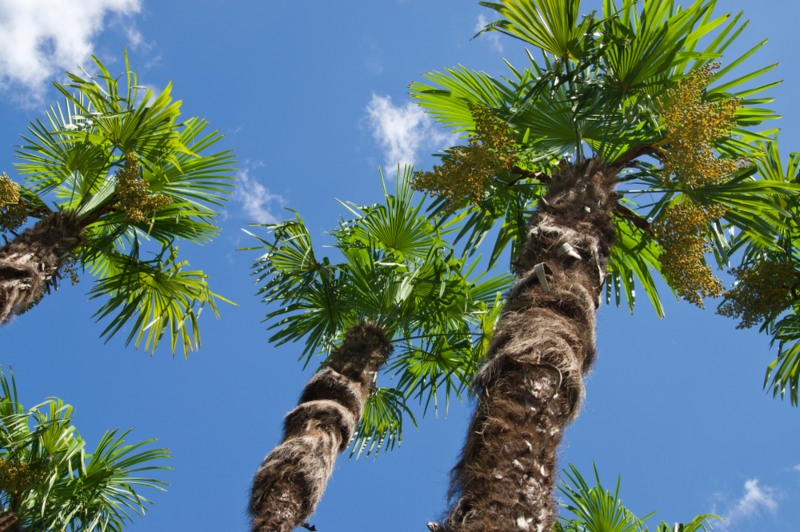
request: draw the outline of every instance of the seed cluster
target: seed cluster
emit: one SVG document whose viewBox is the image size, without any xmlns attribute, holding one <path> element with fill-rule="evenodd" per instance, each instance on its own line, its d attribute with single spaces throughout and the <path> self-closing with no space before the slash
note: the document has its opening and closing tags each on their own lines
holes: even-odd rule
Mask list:
<svg viewBox="0 0 800 532">
<path fill-rule="evenodd" d="M 162 209 L 171 203 L 172 199 L 169 195 L 151 193 L 149 183 L 142 179 L 137 157 L 131 152 L 125 155 L 125 164 L 116 174 L 117 180 L 115 191 L 119 204 L 129 221 L 136 223 L 141 223 L 147 220 L 147 214 Z"/>
<path fill-rule="evenodd" d="M 38 468 L 34 468 L 29 464 L 22 462 L 0 458 L 0 490 L 4 491 L 9 494 L 18 495 L 26 490 L 42 476 L 42 472 Z"/>
<path fill-rule="evenodd" d="M 674 87 L 666 92 L 665 98 L 659 100 L 661 120 L 666 132 L 664 141 L 665 145 L 666 159 L 664 165 L 664 179 L 668 180 L 673 176 L 683 186 L 691 188 L 720 183 L 745 162 L 741 160 L 717 157 L 713 147 L 718 140 L 729 135 L 736 122 L 736 111 L 739 105 L 739 100 L 734 98 L 712 101 L 704 100 L 704 91 L 712 79 L 714 70 L 720 66 L 715 63 L 696 70 Z"/>
<path fill-rule="evenodd" d="M 24 204 L 20 198 L 20 186 L 9 178 L 5 173 L 0 173 L 0 231 L 13 230 L 22 225 L 27 218 L 27 212 Z"/>
<path fill-rule="evenodd" d="M 725 293 L 725 300 L 718 310 L 720 315 L 742 319 L 736 328 L 747 328 L 752 327 L 762 322 L 771 320 L 791 305 L 794 299 L 793 288 L 797 280 L 793 264 L 785 260 L 772 260 L 765 258 L 751 265 L 734 268 L 729 272 L 737 278 L 735 286 Z"/>
<path fill-rule="evenodd" d="M 705 234 L 709 223 L 722 217 L 725 213 L 724 207 L 716 206 L 707 207 L 689 203 L 682 203 L 670 207 L 662 220 L 654 225 L 655 233 L 664 250 L 660 258 L 662 274 L 680 296 L 702 308 L 704 297 L 719 297 L 724 293 L 724 287 L 704 260 L 705 253 L 710 251 L 710 244 L 706 241 Z"/>
<path fill-rule="evenodd" d="M 417 190 L 426 191 L 445 199 L 445 209 L 450 212 L 467 203 L 478 203 L 484 199 L 495 175 L 509 171 L 515 164 L 516 158 L 513 154 L 515 147 L 515 141 L 513 132 L 506 123 L 496 117 L 488 110 L 475 105 L 469 105 L 475 126 L 475 132 L 469 136 L 467 145 L 454 147 L 449 149 L 442 165 L 436 165 L 431 172 L 417 172 L 411 185 Z"/>
</svg>

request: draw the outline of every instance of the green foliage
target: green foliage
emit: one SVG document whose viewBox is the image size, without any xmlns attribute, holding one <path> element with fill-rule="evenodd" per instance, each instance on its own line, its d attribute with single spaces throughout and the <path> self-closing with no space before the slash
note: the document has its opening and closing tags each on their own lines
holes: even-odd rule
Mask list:
<svg viewBox="0 0 800 532">
<path fill-rule="evenodd" d="M 794 406 L 800 404 L 800 300 L 798 296 L 800 273 L 800 202 L 798 194 L 781 194 L 780 190 L 797 184 L 800 177 L 800 153 L 791 153 L 787 164 L 783 165 L 776 142 L 762 143 L 762 154 L 754 161 L 763 179 L 764 192 L 745 194 L 733 198 L 745 213 L 747 223 L 737 223 L 737 233 L 731 242 L 731 250 L 741 250 L 742 258 L 739 265 L 730 272 L 738 278 L 736 284 L 725 296 L 719 308 L 721 314 L 742 319 L 740 326 L 760 325 L 762 331 L 771 336 L 773 345 L 778 347 L 777 357 L 767 368 L 764 383 L 765 388 L 771 389 L 775 397 L 789 397 Z M 763 209 L 759 217 L 752 205 L 769 193 L 774 208 L 768 211 Z"/>
<path fill-rule="evenodd" d="M 196 309 L 196 301 L 205 301 L 217 316 L 216 299 L 230 302 L 221 296 L 210 291 L 206 281 L 207 276 L 201 271 L 186 271 L 187 261 L 177 262 L 177 247 L 163 249 L 160 255 L 150 260 L 138 260 L 138 250 L 136 244 L 131 254 L 110 254 L 105 258 L 103 275 L 89 292 L 89 299 L 101 298 L 106 300 L 94 316 L 99 320 L 110 317 L 110 322 L 100 335 L 108 340 L 127 324 L 133 322 L 125 342 L 133 341 L 136 348 L 144 341 L 145 349 L 154 351 L 166 332 L 169 334 L 171 351 L 175 351 L 179 342 L 185 346 L 200 346 L 198 319 L 202 308 Z M 168 257 L 162 257 L 166 250 L 170 252 Z"/>
<path fill-rule="evenodd" d="M 568 512 L 567 516 L 559 516 L 553 528 L 553 532 L 645 532 L 649 530 L 646 522 L 653 514 L 640 518 L 625 507 L 619 497 L 620 479 L 618 478 L 613 493 L 602 486 L 597 468 L 593 467 L 596 485 L 590 486 L 574 465 L 570 465 L 570 471 L 563 471 L 566 478 L 559 487 L 566 500 L 560 505 Z M 708 513 L 696 517 L 688 523 L 671 525 L 663 521 L 656 528 L 656 532 L 695 532 L 706 531 L 709 519 L 720 519 Z"/>
<path fill-rule="evenodd" d="M 473 274 L 479 263 L 459 256 L 445 237 L 458 229 L 452 224 L 439 225 L 423 212 L 424 200 L 415 198 L 409 182 L 413 174 L 409 167 L 398 176 L 394 195 L 384 190 L 384 203 L 366 206 L 344 204 L 352 218 L 343 221 L 331 232 L 337 257 L 318 257 L 303 219 L 295 212 L 293 220 L 261 226 L 271 233 L 271 240 L 254 235 L 262 244 L 248 249 L 266 251 L 253 265 L 263 301 L 272 307 L 266 318 L 274 332 L 269 340 L 277 345 L 289 342 L 304 342 L 302 357 L 307 365 L 314 354 L 329 354 L 348 328 L 368 319 L 384 328 L 396 347 L 387 365 L 394 387 L 378 389 L 368 401 L 353 449 L 378 452 L 382 445 L 388 449 L 400 441 L 403 413 L 411 414 L 406 401 L 414 399 L 437 410 L 440 394 L 448 401 L 452 394 L 460 394 L 471 381 L 486 350 L 502 302 L 498 295 L 508 289 L 512 281 L 509 274 L 487 277 Z"/>
<path fill-rule="evenodd" d="M 19 403 L 15 380 L 0 368 L 0 505 L 4 512 L 12 512 L 26 530 L 35 531 L 85 530 L 120 531 L 137 515 L 143 515 L 150 501 L 139 493 L 142 488 L 164 490 L 165 482 L 141 475 L 145 472 L 170 469 L 156 463 L 171 456 L 164 448 L 147 448 L 155 439 L 132 444 L 125 442 L 131 430 L 121 432 L 117 429 L 105 432 L 93 453 L 85 450 L 85 442 L 72 424 L 73 408 L 57 398 L 50 398 L 28 410 Z"/>
<path fill-rule="evenodd" d="M 208 289 L 203 272 L 179 273 L 185 263 L 160 259 L 177 253 L 176 240 L 207 243 L 220 231 L 215 220 L 232 187 L 234 158 L 231 151 L 210 151 L 223 137 L 218 131 L 207 131 L 207 122 L 201 118 L 180 116 L 181 101 L 173 99 L 171 83 L 159 93 L 143 87 L 126 60 L 122 79 L 116 77 L 95 57 L 98 74 L 68 74 L 69 84 L 55 84 L 66 100 L 46 111 L 44 119 L 33 120 L 17 151 L 19 172 L 25 180 L 19 191 L 26 218 L 42 218 L 58 210 L 76 212 L 84 231 L 80 244 L 73 252 L 75 261 L 98 278 L 91 297 L 110 297 L 96 316 L 112 320 L 103 334 L 108 337 L 125 327 L 132 328 L 127 341 L 135 338 L 137 346 L 146 333 L 146 348 L 154 352 L 167 330 L 173 354 L 181 343 L 184 354 L 200 346 L 196 317 L 207 304 L 216 313 L 215 300 L 223 299 Z M 151 272 L 147 278 L 164 280 L 152 283 L 130 272 Z M 155 259 L 144 258 L 151 252 Z"/>
<path fill-rule="evenodd" d="M 517 133 L 519 171 L 498 171 L 488 193 L 490 199 L 467 206 L 464 240 L 468 249 L 474 249 L 499 221 L 500 228 L 491 258 L 493 262 L 509 244 L 514 258 L 524 237 L 524 224 L 547 188 L 547 181 L 561 160 L 578 161 L 590 156 L 611 163 L 622 159 L 627 167 L 620 175 L 623 202 L 614 213 L 618 236 L 609 266 L 607 295 L 619 304 L 623 293 L 632 307 L 636 284 L 642 286 L 659 314 L 664 312 L 653 279 L 662 270 L 659 262 L 663 251 L 648 226 L 662 217 L 670 205 L 689 200 L 708 206 L 720 203 L 730 212 L 730 218 L 709 225 L 707 233 L 721 235 L 720 246 L 730 246 L 725 230 L 729 225 L 745 225 L 772 208 L 772 199 L 777 190 L 763 191 L 748 199 L 743 212 L 731 208 L 732 197 L 763 182 L 753 165 L 742 169 L 718 186 L 689 190 L 675 180 L 666 179 L 663 166 L 643 156 L 664 151 L 665 132 L 660 101 L 690 73 L 709 70 L 745 28 L 740 15 L 714 15 L 715 0 L 698 0 L 681 9 L 672 0 L 647 0 L 643 2 L 604 1 L 601 13 L 592 12 L 579 19 L 580 2 L 505 0 L 499 3 L 483 3 L 502 17 L 484 30 L 505 33 L 539 50 L 528 53 L 529 65 L 522 69 L 508 65 L 509 73 L 501 78 L 459 67 L 427 74 L 425 82 L 412 83 L 411 94 L 439 123 L 470 136 L 476 131 L 470 108 L 483 105 Z M 764 44 L 760 43 L 728 63 L 706 77 L 711 81 L 704 93 L 708 101 L 736 100 L 737 104 L 733 129 L 713 146 L 718 153 L 736 160 L 757 157 L 766 134 L 752 129 L 776 115 L 762 107 L 771 100 L 760 95 L 776 83 L 757 81 L 776 65 L 740 72 L 743 63 Z M 655 204 L 640 204 L 636 198 L 655 199 Z M 780 193 L 795 191 L 792 186 L 784 186 Z M 727 257 L 718 257 L 723 265 Z"/>
<path fill-rule="evenodd" d="M 528 64 L 521 68 L 507 64 L 507 74 L 497 77 L 461 66 L 425 74 L 425 80 L 411 84 L 411 96 L 438 122 L 472 141 L 478 132 L 473 116 L 476 106 L 489 111 L 516 135 L 515 169 L 499 168 L 485 186 L 485 196 L 451 215 L 464 224 L 457 238 L 469 253 L 476 251 L 488 234 L 496 237 L 489 261 L 493 265 L 508 247 L 513 261 L 525 239 L 525 226 L 563 161 L 576 164 L 590 157 L 619 167 L 617 192 L 622 196 L 612 214 L 617 236 L 607 268 L 606 299 L 620 305 L 624 299 L 633 311 L 636 288 L 643 288 L 659 316 L 664 314 L 655 279 L 664 277 L 673 292 L 701 304 L 703 294 L 720 294 L 720 285 L 709 291 L 712 266 L 730 268 L 732 260 L 742 260 L 732 271 L 744 279 L 769 256 L 794 267 L 794 275 L 782 281 L 789 293 L 781 296 L 778 310 L 763 300 L 769 296 L 743 285 L 724 294 L 722 312 L 759 323 L 778 347 L 778 357 L 768 368 L 765 385 L 781 396 L 788 393 L 796 405 L 800 376 L 800 328 L 797 324 L 797 228 L 800 154 L 793 154 L 786 170 L 781 165 L 775 130 L 761 129 L 764 123 L 779 117 L 765 106 L 773 100 L 766 93 L 780 82 L 765 78 L 777 65 L 746 66 L 766 41 L 760 41 L 739 55 L 731 51 L 747 25 L 741 13 L 716 15 L 717 0 L 695 0 L 682 7 L 672 0 L 604 1 L 601 10 L 579 17 L 580 1 L 504 0 L 482 3 L 500 16 L 480 33 L 498 31 L 529 45 Z M 707 215 L 697 227 L 682 229 L 693 238 L 694 256 L 689 260 L 665 249 L 665 237 L 656 228 L 681 226 L 680 211 L 724 213 L 721 218 Z M 702 140 L 702 157 L 688 150 L 678 154 L 684 111 L 695 117 L 689 147 Z M 691 172 L 675 171 L 675 162 L 690 162 Z M 434 204 L 434 212 L 447 214 L 445 199 Z M 686 279 L 687 264 L 704 278 Z M 710 175 L 693 175 L 700 166 Z"/>
</svg>

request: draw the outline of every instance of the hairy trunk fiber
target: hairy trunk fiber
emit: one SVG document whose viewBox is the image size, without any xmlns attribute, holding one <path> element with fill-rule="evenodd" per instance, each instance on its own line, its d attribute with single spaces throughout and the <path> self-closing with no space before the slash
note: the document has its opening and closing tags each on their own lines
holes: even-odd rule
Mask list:
<svg viewBox="0 0 800 532">
<path fill-rule="evenodd" d="M 9 511 L 0 512 L 0 532 L 21 532 L 25 529 L 19 524 L 19 520 L 13 512 Z"/>
<path fill-rule="evenodd" d="M 28 309 L 39 301 L 60 269 L 70 257 L 79 244 L 84 227 L 77 216 L 71 213 L 59 211 L 46 216 L 33 226 L 0 248 L 0 324 L 6 323 L 16 314 Z"/>
<path fill-rule="evenodd" d="M 361 416 L 365 400 L 373 388 L 377 371 L 386 360 L 392 348 L 382 328 L 371 323 L 363 323 L 348 330 L 341 346 L 333 352 L 322 368 L 305 386 L 298 406 L 285 417 L 283 441 L 266 456 L 255 476 L 251 492 L 249 511 L 252 517 L 252 531 L 288 532 L 304 523 L 313 512 L 322 495 L 333 468 L 336 456 L 347 448 Z"/>
<path fill-rule="evenodd" d="M 529 224 L 526 245 L 517 261 L 518 276 L 492 340 L 487 361 L 473 384 L 478 395 L 478 405 L 467 436 L 461 459 L 452 472 L 451 497 L 455 500 L 443 524 L 429 524 L 430 530 L 453 531 L 515 530 L 550 531 L 555 510 L 553 487 L 556 476 L 556 454 L 564 429 L 576 416 L 584 393 L 583 378 L 596 356 L 594 337 L 595 317 L 613 236 L 610 212 L 617 199 L 613 191 L 614 169 L 591 160 L 576 166 L 564 163 Z"/>
</svg>

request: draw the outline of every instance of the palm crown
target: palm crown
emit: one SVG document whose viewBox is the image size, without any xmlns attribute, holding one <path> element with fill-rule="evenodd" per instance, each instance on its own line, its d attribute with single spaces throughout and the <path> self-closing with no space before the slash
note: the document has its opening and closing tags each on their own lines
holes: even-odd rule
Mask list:
<svg viewBox="0 0 800 532">
<path fill-rule="evenodd" d="M 171 456 L 164 448 L 146 448 L 154 439 L 133 444 L 126 443 L 130 430 L 122 432 L 115 430 L 105 432 L 94 451 L 87 453 L 86 444 L 72 423 L 73 408 L 58 398 L 50 398 L 28 410 L 19 403 L 15 380 L 0 369 L 0 507 L 0 518 L 6 530 L 24 529 L 29 530 L 87 530 L 122 531 L 135 514 L 143 514 L 150 501 L 141 494 L 141 488 L 163 490 L 165 482 L 142 475 L 147 472 L 168 469 L 157 462 Z"/>
<path fill-rule="evenodd" d="M 500 228 L 491 257 L 494 262 L 509 244 L 515 258 L 525 242 L 525 225 L 551 184 L 552 177 L 563 164 L 604 163 L 615 167 L 618 199 L 612 211 L 615 236 L 605 282 L 606 298 L 619 304 L 625 296 L 632 310 L 636 283 L 643 288 L 659 315 L 664 314 L 653 276 L 660 273 L 677 294 L 701 306 L 705 296 L 729 296 L 706 264 L 706 251 L 713 251 L 718 266 L 728 266 L 733 253 L 742 249 L 746 262 L 774 253 L 786 255 L 786 220 L 792 216 L 791 197 L 797 193 L 795 156 L 788 172 L 781 170 L 773 131 L 756 129 L 764 122 L 778 117 L 762 106 L 772 100 L 762 94 L 777 82 L 759 80 L 776 65 L 742 72 L 743 64 L 764 42 L 730 58 L 731 45 L 746 26 L 740 14 L 716 16 L 714 0 L 698 0 L 683 9 L 670 0 L 635 2 L 604 1 L 602 10 L 579 18 L 580 0 L 505 0 L 498 3 L 482 2 L 503 17 L 483 30 L 502 32 L 538 49 L 528 53 L 529 65 L 521 69 L 508 65 L 509 73 L 501 78 L 459 67 L 426 74 L 427 81 L 412 84 L 412 95 L 439 123 L 466 134 L 470 144 L 445 151 L 441 167 L 417 177 L 416 186 L 440 195 L 440 209 L 464 208 L 468 213 L 466 245 L 473 249 L 499 220 Z M 796 393 L 798 371 L 774 371 L 776 391 L 792 381 Z M 798 348 L 781 336 L 782 353 L 797 361 Z M 486 150 L 494 154 L 494 165 L 482 173 L 473 170 L 486 160 Z M 747 303 L 733 301 L 728 312 L 736 315 L 746 311 Z M 765 313 L 773 320 L 789 303 Z M 471 175 L 470 187 L 465 191 L 463 175 Z M 447 180 L 458 175 L 458 186 Z"/>
<path fill-rule="evenodd" d="M 95 316 L 109 321 L 102 334 L 107 339 L 126 326 L 131 328 L 126 340 L 154 351 L 164 335 L 168 333 L 173 352 L 181 342 L 185 353 L 199 345 L 197 315 L 207 303 L 216 314 L 216 300 L 223 298 L 209 290 L 204 272 L 190 270 L 177 258 L 177 241 L 209 242 L 219 230 L 214 221 L 232 186 L 233 154 L 229 151 L 209 151 L 223 137 L 216 131 L 208 132 L 205 119 L 180 117 L 181 102 L 173 100 L 170 84 L 160 93 L 140 86 L 136 75 L 129 67 L 126 56 L 126 72 L 120 81 L 96 58 L 97 75 L 69 75 L 70 83 L 56 86 L 65 98 L 65 103 L 51 108 L 43 120 L 34 120 L 17 151 L 19 173 L 26 179 L 22 187 L 3 175 L 3 230 L 11 233 L 28 219 L 40 219 L 37 224 L 6 246 L 6 261 L 10 264 L 32 246 L 44 247 L 43 241 L 58 240 L 58 247 L 41 283 L 50 288 L 66 270 L 75 273 L 73 265 L 87 269 L 98 279 L 89 296 L 106 300 Z M 30 289 L 25 294 L 5 295 L 3 321 L 35 304 L 43 292 Z M 54 225 L 59 236 L 52 236 Z"/>
<path fill-rule="evenodd" d="M 437 409 L 439 397 L 460 393 L 472 378 L 486 350 L 500 308 L 500 294 L 510 285 L 511 277 L 506 274 L 485 278 L 473 274 L 478 262 L 459 257 L 446 237 L 456 229 L 456 222 L 438 226 L 424 214 L 422 198 L 416 200 L 408 182 L 413 172 L 408 168 L 398 176 L 394 195 L 384 189 L 384 203 L 367 206 L 345 204 L 353 218 L 342 221 L 331 234 L 338 258 L 318 258 L 305 224 L 296 212 L 294 220 L 265 226 L 272 234 L 271 240 L 256 236 L 263 244 L 255 248 L 268 251 L 253 264 L 264 302 L 279 305 L 266 316 L 275 331 L 269 340 L 277 344 L 302 340 L 305 346 L 302 356 L 307 364 L 315 353 L 328 354 L 348 329 L 365 320 L 381 326 L 395 345 L 394 354 L 388 363 L 388 371 L 396 381 L 392 387 L 378 387 L 368 399 L 353 450 L 359 453 L 366 449 L 377 452 L 382 446 L 391 447 L 400 440 L 403 414 L 413 415 L 406 403 L 412 397 Z"/>
</svg>

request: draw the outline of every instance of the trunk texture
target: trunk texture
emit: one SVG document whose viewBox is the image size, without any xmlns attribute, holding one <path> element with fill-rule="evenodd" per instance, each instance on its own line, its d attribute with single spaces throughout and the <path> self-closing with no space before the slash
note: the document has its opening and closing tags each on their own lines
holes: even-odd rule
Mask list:
<svg viewBox="0 0 800 532">
<path fill-rule="evenodd" d="M 305 387 L 297 407 L 286 416 L 284 423 L 284 436 L 282 442 L 266 456 L 256 474 L 252 485 L 249 511 L 252 517 L 252 530 L 260 532 L 288 532 L 304 523 L 313 512 L 323 493 L 338 454 L 347 448 L 360 419 L 365 400 L 373 388 L 377 371 L 387 359 L 392 347 L 382 328 L 371 323 L 363 323 L 348 330 L 341 346 L 333 352 L 320 371 L 312 377 Z"/>
<path fill-rule="evenodd" d="M 11 511 L 0 512 L 0 532 L 21 532 L 25 530 L 20 524 L 19 520 L 15 514 Z"/>
<path fill-rule="evenodd" d="M 553 488 L 557 474 L 556 455 L 563 431 L 576 416 L 584 394 L 583 377 L 596 357 L 594 336 L 595 318 L 614 232 L 610 213 L 618 197 L 613 193 L 615 168 L 590 160 L 576 166 L 564 162 L 528 226 L 527 242 L 516 264 L 518 276 L 492 340 L 487 361 L 473 384 L 479 400 L 459 462 L 452 472 L 450 497 L 454 502 L 443 524 L 429 524 L 430 530 L 449 531 L 523 530 L 550 531 L 555 511 Z"/>
<path fill-rule="evenodd" d="M 84 227 L 77 216 L 71 213 L 59 211 L 45 217 L 23 233 L 0 248 L 0 324 L 8 322 L 13 316 L 26 310 L 37 303 L 44 295 L 52 281 L 80 243 Z"/>
</svg>

